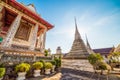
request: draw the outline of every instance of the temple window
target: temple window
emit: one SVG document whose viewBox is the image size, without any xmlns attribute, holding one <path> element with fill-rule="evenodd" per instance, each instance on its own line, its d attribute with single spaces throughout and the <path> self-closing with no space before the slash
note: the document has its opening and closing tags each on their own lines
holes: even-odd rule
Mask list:
<svg viewBox="0 0 120 80">
<path fill-rule="evenodd" d="M 21 21 L 20 25 L 16 33 L 15 38 L 16 38 L 28 41 L 29 39 L 30 34 L 32 26 L 28 24 L 30 23 L 23 21 Z"/>
</svg>

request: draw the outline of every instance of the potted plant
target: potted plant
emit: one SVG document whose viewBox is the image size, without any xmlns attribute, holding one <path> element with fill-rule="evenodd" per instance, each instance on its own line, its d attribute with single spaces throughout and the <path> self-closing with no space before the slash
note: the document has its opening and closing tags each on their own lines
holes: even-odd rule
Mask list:
<svg viewBox="0 0 120 80">
<path fill-rule="evenodd" d="M 61 58 L 56 58 L 54 59 L 56 63 L 56 71 L 60 71 L 61 63 Z"/>
<path fill-rule="evenodd" d="M 43 63 L 41 62 L 36 62 L 33 64 L 34 72 L 34 77 L 36 77 L 40 76 L 40 71 L 42 70 L 39 70 L 43 67 Z"/>
<path fill-rule="evenodd" d="M 51 70 L 53 65 L 49 62 L 46 62 L 45 65 L 45 74 L 50 74 L 50 70 Z"/>
<path fill-rule="evenodd" d="M 45 74 L 45 61 L 44 60 L 40 60 L 40 61 L 43 65 L 43 67 L 41 69 L 41 74 Z"/>
<path fill-rule="evenodd" d="M 5 73 L 5 68 L 0 68 L 0 80 L 2 80 L 3 77 Z"/>
<path fill-rule="evenodd" d="M 16 64 L 15 70 L 18 74 L 17 80 L 24 80 L 27 72 L 29 71 L 30 67 L 31 66 L 27 63 L 22 63 L 17 65 Z"/>
<path fill-rule="evenodd" d="M 51 60 L 52 66 L 53 64 L 52 71 L 53 73 L 55 70 L 56 61 L 54 59 L 52 62 Z"/>
</svg>

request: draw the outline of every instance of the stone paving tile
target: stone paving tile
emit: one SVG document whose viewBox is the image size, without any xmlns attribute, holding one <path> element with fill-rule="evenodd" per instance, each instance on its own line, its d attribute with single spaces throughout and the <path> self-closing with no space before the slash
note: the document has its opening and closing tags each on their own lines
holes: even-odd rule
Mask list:
<svg viewBox="0 0 120 80">
<path fill-rule="evenodd" d="M 107 80 L 107 76 L 106 75 L 102 75 L 94 74 L 90 72 L 80 71 L 76 70 L 78 71 L 69 69 L 62 68 L 61 72 L 56 74 L 47 75 L 46 77 L 46 75 L 35 78 L 30 78 L 25 80 Z M 114 75 L 109 75 L 108 78 L 108 80 L 120 80 L 120 78 L 119 78 Z"/>
</svg>

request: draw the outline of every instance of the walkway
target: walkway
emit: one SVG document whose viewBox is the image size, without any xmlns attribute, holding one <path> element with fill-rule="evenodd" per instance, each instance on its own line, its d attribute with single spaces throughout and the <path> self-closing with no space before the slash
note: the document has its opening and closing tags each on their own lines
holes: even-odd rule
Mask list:
<svg viewBox="0 0 120 80">
<path fill-rule="evenodd" d="M 43 76 L 36 78 L 30 78 L 25 80 L 120 80 L 120 78 L 116 77 L 118 76 L 110 75 L 109 76 L 103 75 L 95 74 L 91 72 L 84 71 L 80 71 L 66 68 L 62 68 L 60 73 L 48 75 L 49 76 Z"/>
</svg>

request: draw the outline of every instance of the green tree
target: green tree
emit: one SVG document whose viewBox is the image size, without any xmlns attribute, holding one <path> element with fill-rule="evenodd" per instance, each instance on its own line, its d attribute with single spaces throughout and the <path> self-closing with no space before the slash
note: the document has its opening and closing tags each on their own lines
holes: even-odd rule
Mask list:
<svg viewBox="0 0 120 80">
<path fill-rule="evenodd" d="M 88 57 L 89 62 L 93 65 L 94 65 L 98 62 L 103 60 L 103 58 L 98 52 L 97 54 L 93 53 L 94 54 L 90 54 Z"/>
<path fill-rule="evenodd" d="M 97 54 L 93 53 L 94 54 L 90 54 L 88 57 L 88 59 L 91 65 L 92 64 L 95 71 L 97 67 L 97 64 L 103 60 L 103 58 L 98 52 Z"/>
<path fill-rule="evenodd" d="M 48 50 L 45 50 L 44 52 L 46 57 L 47 55 L 48 57 Z"/>
</svg>

